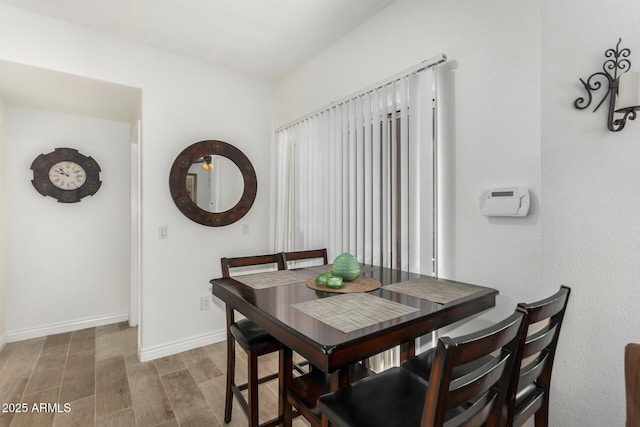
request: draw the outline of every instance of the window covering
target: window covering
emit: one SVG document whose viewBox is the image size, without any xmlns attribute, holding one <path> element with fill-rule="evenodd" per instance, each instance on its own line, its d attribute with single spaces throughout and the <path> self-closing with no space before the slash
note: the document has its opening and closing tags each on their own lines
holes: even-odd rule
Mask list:
<svg viewBox="0 0 640 427">
<path fill-rule="evenodd" d="M 277 153 L 275 249 L 279 251 L 327 247 L 330 260 L 344 251 L 352 253 L 360 262 L 428 274 L 434 273 L 435 194 L 434 129 L 435 105 L 435 67 L 429 67 L 403 76 L 344 100 L 279 130 L 277 134 Z"/>
</svg>

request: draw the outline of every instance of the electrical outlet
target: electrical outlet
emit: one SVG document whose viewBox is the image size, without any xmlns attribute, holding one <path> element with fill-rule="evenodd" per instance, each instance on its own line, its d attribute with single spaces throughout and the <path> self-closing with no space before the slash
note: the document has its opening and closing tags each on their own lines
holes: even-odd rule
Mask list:
<svg viewBox="0 0 640 427">
<path fill-rule="evenodd" d="M 201 310 L 209 310 L 210 308 L 210 300 L 209 296 L 202 296 L 200 300 L 201 304 Z"/>
</svg>

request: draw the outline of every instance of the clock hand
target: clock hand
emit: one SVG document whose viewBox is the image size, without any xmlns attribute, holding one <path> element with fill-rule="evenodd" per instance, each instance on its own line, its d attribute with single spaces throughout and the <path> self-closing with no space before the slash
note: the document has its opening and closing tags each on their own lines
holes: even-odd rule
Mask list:
<svg viewBox="0 0 640 427">
<path fill-rule="evenodd" d="M 69 177 L 69 174 L 65 173 L 63 169 L 61 168 L 59 168 L 58 171 L 62 174 L 68 177 Z"/>
</svg>

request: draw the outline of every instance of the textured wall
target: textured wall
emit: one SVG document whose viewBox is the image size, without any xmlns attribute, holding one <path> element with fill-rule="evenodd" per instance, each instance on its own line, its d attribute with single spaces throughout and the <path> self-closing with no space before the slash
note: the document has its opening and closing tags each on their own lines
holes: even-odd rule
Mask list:
<svg viewBox="0 0 640 427">
<path fill-rule="evenodd" d="M 545 293 L 551 293 L 564 283 L 573 289 L 555 366 L 550 424 L 565 427 L 604 426 L 621 426 L 625 423 L 623 365 L 623 350 L 626 342 L 640 342 L 639 282 L 640 228 L 639 224 L 640 198 L 637 185 L 640 181 L 640 123 L 631 122 L 619 134 L 606 130 L 606 106 L 593 114 L 592 109 L 580 111 L 572 107 L 573 101 L 584 93 L 579 81 L 602 69 L 605 49 L 614 48 L 620 36 L 623 46 L 631 49 L 631 62 L 636 70 L 640 64 L 640 34 L 637 29 L 640 4 L 633 0 L 621 0 L 614 3 L 598 0 L 565 0 L 561 2 L 548 0 L 542 2 L 542 117 L 543 247 Z"/>
</svg>

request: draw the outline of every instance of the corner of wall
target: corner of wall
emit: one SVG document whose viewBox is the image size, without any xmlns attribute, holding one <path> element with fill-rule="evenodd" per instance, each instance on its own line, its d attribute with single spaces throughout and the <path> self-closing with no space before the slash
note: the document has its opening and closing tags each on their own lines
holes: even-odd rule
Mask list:
<svg viewBox="0 0 640 427">
<path fill-rule="evenodd" d="M 5 266 L 6 260 L 6 222 L 5 213 L 6 209 L 5 180 L 5 172 L 0 175 L 0 267 L 0 271 L 3 272 L 0 276 L 0 351 L 6 343 L 6 279 L 6 270 Z M 5 111 L 4 102 L 0 98 L 0 164 L 5 164 Z M 5 166 L 0 169 L 6 171 Z"/>
</svg>

